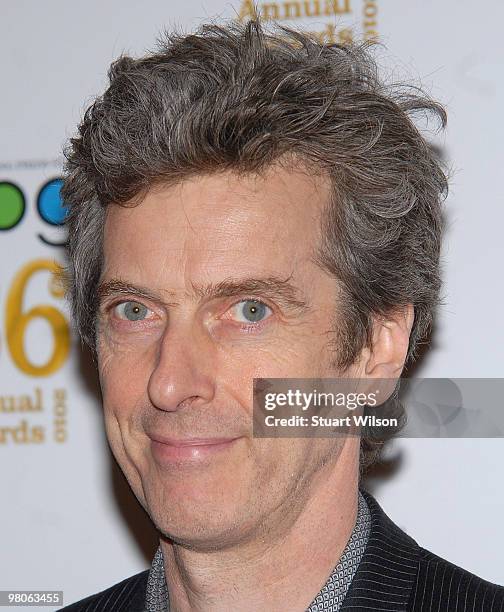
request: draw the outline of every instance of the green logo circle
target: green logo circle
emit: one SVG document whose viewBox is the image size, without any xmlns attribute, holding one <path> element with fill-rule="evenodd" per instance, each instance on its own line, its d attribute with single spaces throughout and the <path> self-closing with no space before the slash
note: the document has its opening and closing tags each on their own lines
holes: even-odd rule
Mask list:
<svg viewBox="0 0 504 612">
<path fill-rule="evenodd" d="M 25 198 L 23 193 L 19 187 L 12 183 L 6 181 L 4 182 L 0 182 L 0 230 L 9 230 L 15 227 L 21 220 L 25 211 Z"/>
</svg>

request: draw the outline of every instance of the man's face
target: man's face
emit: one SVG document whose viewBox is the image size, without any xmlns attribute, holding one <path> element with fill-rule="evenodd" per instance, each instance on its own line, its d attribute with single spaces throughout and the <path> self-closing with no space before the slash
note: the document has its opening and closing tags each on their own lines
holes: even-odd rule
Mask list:
<svg viewBox="0 0 504 612">
<path fill-rule="evenodd" d="M 224 173 L 192 178 L 174 186 L 153 188 L 136 208 L 108 207 L 104 239 L 105 262 L 100 287 L 101 300 L 98 330 L 98 355 L 107 433 L 114 454 L 136 495 L 160 531 L 174 540 L 204 549 L 249 540 L 285 522 L 300 509 L 334 466 L 342 445 L 335 439 L 253 439 L 252 434 L 252 379 L 263 377 L 336 377 L 329 345 L 337 301 L 336 282 L 311 260 L 320 238 L 319 217 L 330 193 L 329 181 L 277 166 L 260 177 Z"/>
</svg>

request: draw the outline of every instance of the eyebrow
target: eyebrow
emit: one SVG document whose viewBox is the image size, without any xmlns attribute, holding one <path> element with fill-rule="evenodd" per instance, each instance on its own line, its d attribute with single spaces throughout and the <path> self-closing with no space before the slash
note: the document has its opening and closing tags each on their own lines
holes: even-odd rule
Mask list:
<svg viewBox="0 0 504 612">
<path fill-rule="evenodd" d="M 276 302 L 288 309 L 299 312 L 303 312 L 309 309 L 308 301 L 301 295 L 300 290 L 291 283 L 290 278 L 283 279 L 273 276 L 263 278 L 225 279 L 216 283 L 211 283 L 204 285 L 191 283 L 191 291 L 187 294 L 189 298 L 196 299 L 200 301 L 244 295 L 251 295 L 255 297 L 262 297 Z M 99 306 L 109 297 L 120 295 L 134 295 L 140 298 L 146 299 L 165 307 L 176 307 L 179 303 L 170 299 L 175 298 L 174 292 L 164 291 L 162 295 L 143 286 L 130 283 L 118 278 L 107 281 L 99 284 L 97 291 L 98 302 Z"/>
</svg>

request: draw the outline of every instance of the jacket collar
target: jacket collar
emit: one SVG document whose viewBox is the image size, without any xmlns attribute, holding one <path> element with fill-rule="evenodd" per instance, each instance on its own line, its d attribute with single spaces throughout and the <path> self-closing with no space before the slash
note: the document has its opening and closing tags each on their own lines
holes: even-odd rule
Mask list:
<svg viewBox="0 0 504 612">
<path fill-rule="evenodd" d="M 341 608 L 341 611 L 350 611 L 358 609 L 397 611 L 397 612 L 406 610 L 418 573 L 420 548 L 415 541 L 390 520 L 373 496 L 361 489 L 371 513 L 371 529 L 367 545 L 360 563 Z"/>
</svg>

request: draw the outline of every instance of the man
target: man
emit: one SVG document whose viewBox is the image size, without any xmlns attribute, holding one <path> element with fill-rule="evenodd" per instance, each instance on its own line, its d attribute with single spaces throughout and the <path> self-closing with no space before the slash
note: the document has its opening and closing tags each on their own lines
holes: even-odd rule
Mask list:
<svg viewBox="0 0 504 612">
<path fill-rule="evenodd" d="M 444 125 L 444 109 L 410 90 L 387 90 L 377 76 L 374 63 L 364 47 L 322 46 L 304 35 L 287 30 L 267 34 L 257 21 L 245 25 L 205 26 L 194 36 L 168 38 L 157 53 L 138 60 L 123 57 L 112 65 L 108 91 L 91 106 L 70 145 L 63 197 L 70 207 L 69 228 L 71 295 L 73 310 L 82 338 L 96 351 L 108 439 L 114 455 L 138 499 L 160 533 L 160 544 L 151 568 L 65 610 L 275 611 L 336 610 L 501 610 L 504 605 L 504 589 L 480 579 L 425 550 L 390 521 L 370 494 L 359 491 L 359 473 L 376 459 L 380 446 L 370 438 L 256 438 L 252 432 L 252 386 L 254 378 L 315 378 L 398 379 L 428 333 L 439 294 L 440 203 L 446 191 L 446 175 L 409 116 L 415 111 L 435 113 Z"/>
</svg>

